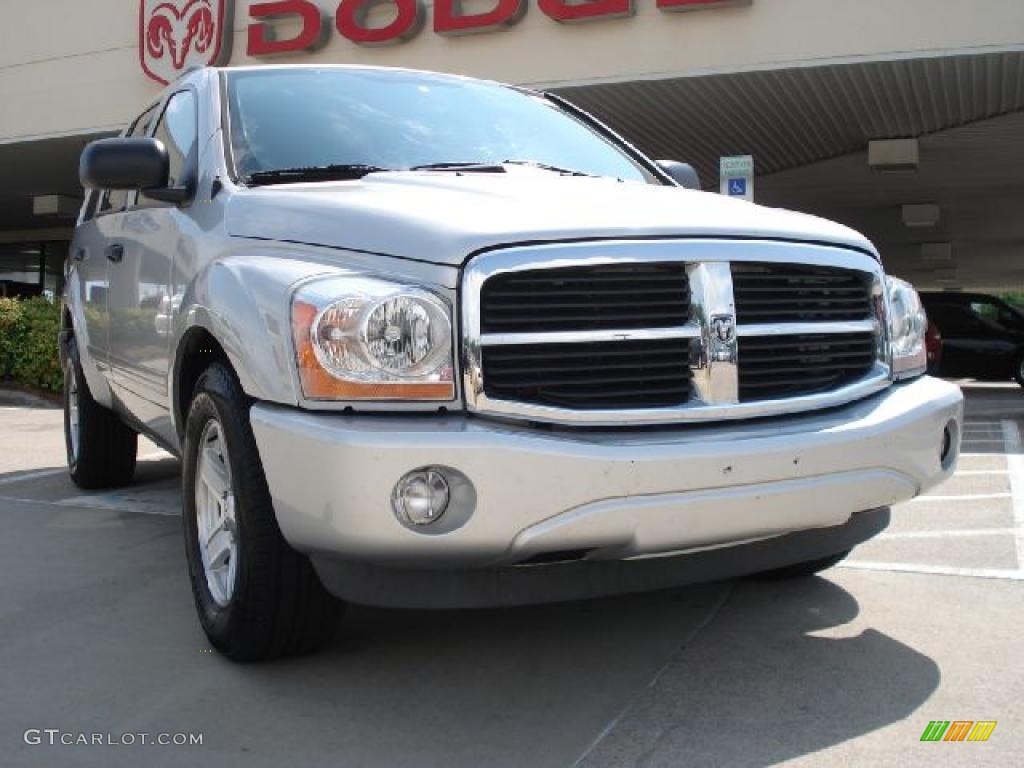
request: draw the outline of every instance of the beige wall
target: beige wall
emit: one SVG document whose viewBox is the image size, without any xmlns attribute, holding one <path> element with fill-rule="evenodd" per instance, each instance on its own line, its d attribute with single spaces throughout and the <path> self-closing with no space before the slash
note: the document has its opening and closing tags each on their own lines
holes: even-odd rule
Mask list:
<svg viewBox="0 0 1024 768">
<path fill-rule="evenodd" d="M 750 6 L 671 14 L 658 11 L 653 0 L 636 0 L 636 17 L 562 26 L 544 16 L 531 0 L 527 16 L 511 30 L 446 39 L 427 28 L 412 42 L 385 48 L 361 48 L 333 33 L 326 47 L 312 55 L 294 56 L 280 61 L 355 63 L 401 65 L 457 72 L 541 86 L 778 67 L 793 64 L 1024 48 L 1024 0 L 754 0 Z M 137 61 L 138 0 L 0 0 L 0 143 L 122 127 L 160 87 L 144 76 Z M 250 0 L 236 0 L 234 64 L 246 63 L 245 30 Z M 324 8 L 335 8 L 338 0 L 318 0 Z"/>
</svg>

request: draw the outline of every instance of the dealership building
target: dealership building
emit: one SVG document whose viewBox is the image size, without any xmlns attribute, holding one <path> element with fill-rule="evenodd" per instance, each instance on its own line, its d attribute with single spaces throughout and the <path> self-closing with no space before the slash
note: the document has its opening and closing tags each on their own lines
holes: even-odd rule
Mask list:
<svg viewBox="0 0 1024 768">
<path fill-rule="evenodd" d="M 6 22 L 0 29 L 0 295 L 58 292 L 67 246 L 83 194 L 77 178 L 78 157 L 86 142 L 119 132 L 179 72 L 199 64 L 336 63 L 400 66 L 466 74 L 551 90 L 591 111 L 652 156 L 686 161 L 698 168 L 705 189 L 719 191 L 721 158 L 752 156 L 754 165 L 753 193 L 757 202 L 824 215 L 860 229 L 876 243 L 889 270 L 929 289 L 1024 289 L 1024 0 L 396 0 L 0 0 Z"/>
</svg>

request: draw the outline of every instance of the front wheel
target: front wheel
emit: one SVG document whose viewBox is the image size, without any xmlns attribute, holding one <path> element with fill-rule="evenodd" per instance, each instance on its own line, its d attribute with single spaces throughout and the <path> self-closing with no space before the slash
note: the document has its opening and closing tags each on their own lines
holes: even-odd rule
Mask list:
<svg viewBox="0 0 1024 768">
<path fill-rule="evenodd" d="M 809 577 L 836 565 L 849 555 L 850 549 L 842 552 L 822 558 L 798 563 L 780 568 L 755 574 L 752 577 L 759 580 L 783 580 Z"/>
<path fill-rule="evenodd" d="M 200 622 L 212 645 L 235 661 L 257 661 L 314 651 L 332 638 L 341 604 L 325 590 L 308 559 L 291 548 L 281 534 L 249 420 L 249 404 L 234 374 L 222 364 L 213 364 L 202 374 L 196 386 L 186 424 L 183 482 L 185 548 L 191 584 Z"/>
</svg>

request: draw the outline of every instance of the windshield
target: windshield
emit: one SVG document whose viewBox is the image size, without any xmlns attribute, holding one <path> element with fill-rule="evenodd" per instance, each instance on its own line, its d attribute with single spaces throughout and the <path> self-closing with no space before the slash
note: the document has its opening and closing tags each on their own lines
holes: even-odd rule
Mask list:
<svg viewBox="0 0 1024 768">
<path fill-rule="evenodd" d="M 465 163 L 491 165 L 512 161 L 625 180 L 656 183 L 657 179 L 621 149 L 546 99 L 502 85 L 441 75 L 394 70 L 326 69 L 303 68 L 236 71 L 227 73 L 232 148 L 236 170 L 243 179 L 284 170 L 343 166 L 403 170 L 424 166 Z"/>
</svg>

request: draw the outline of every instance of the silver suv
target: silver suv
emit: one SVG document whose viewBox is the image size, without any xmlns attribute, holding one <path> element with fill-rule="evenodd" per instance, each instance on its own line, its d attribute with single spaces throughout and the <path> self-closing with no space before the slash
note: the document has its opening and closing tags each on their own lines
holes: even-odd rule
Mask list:
<svg viewBox="0 0 1024 768">
<path fill-rule="evenodd" d="M 887 525 L 890 505 L 917 495 L 950 475 L 959 449 L 962 400 L 957 388 L 925 376 L 925 315 L 911 286 L 885 276 L 877 253 L 861 235 L 834 223 L 699 192 L 689 166 L 650 160 L 597 121 L 555 97 L 488 82 L 406 70 L 317 66 L 197 70 L 169 87 L 119 138 L 91 143 L 82 156 L 81 178 L 90 191 L 71 246 L 62 345 L 66 371 L 66 432 L 71 478 L 84 489 L 131 482 L 140 432 L 182 458 L 186 556 L 199 618 L 214 646 L 236 660 L 262 659 L 313 649 L 330 637 L 342 600 L 396 606 L 454 607 L 552 601 L 656 588 L 764 571 L 793 576 L 820 571 Z"/>
</svg>

